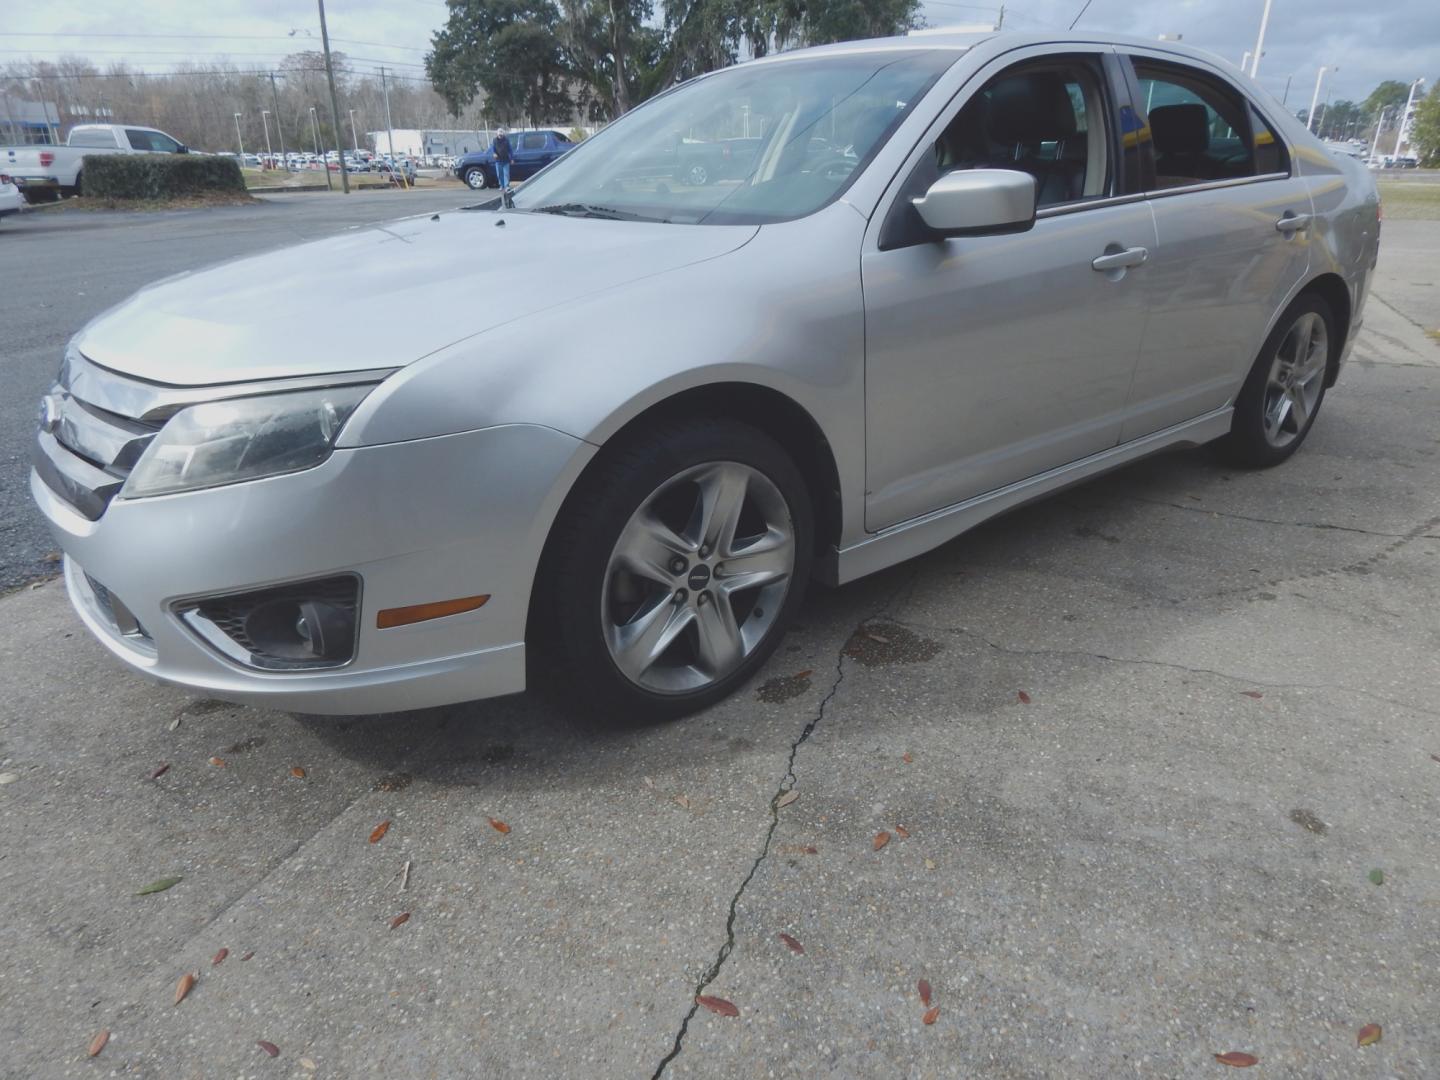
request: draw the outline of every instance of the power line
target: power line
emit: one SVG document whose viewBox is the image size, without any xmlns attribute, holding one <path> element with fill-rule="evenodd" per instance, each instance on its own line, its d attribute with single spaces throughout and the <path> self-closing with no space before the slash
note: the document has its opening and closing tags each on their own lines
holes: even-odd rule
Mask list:
<svg viewBox="0 0 1440 1080">
<path fill-rule="evenodd" d="M 151 56 L 195 56 L 192 52 L 184 51 L 156 50 L 90 50 L 84 55 Z M 369 62 L 424 69 L 425 65 L 421 62 L 401 61 L 373 57 L 351 56 L 347 54 L 347 59 L 363 62 Z M 216 56 L 233 56 L 249 58 L 266 58 L 277 57 L 282 60 L 286 54 L 271 51 L 251 53 L 221 53 Z M 14 49 L 0 49 L 1 54 L 32 54 L 34 50 Z"/>
<path fill-rule="evenodd" d="M 57 38 L 62 37 L 201 40 L 281 40 L 304 41 L 309 39 L 297 38 L 293 35 L 246 35 L 117 32 L 64 31 L 60 32 L 0 32 L 0 38 L 23 37 Z M 362 40 L 332 37 L 331 41 L 425 53 L 423 48 Z"/>
</svg>

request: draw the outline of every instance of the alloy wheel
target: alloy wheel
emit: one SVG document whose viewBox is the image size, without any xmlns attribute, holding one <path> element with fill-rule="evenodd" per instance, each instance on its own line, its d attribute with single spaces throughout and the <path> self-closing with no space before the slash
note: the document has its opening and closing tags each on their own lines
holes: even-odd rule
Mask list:
<svg viewBox="0 0 1440 1080">
<path fill-rule="evenodd" d="M 692 467 L 670 478 L 645 499 L 625 525 L 613 549 L 605 571 L 601 607 L 602 629 L 612 662 L 632 683 L 657 694 L 682 694 L 701 690 L 734 673 L 761 644 L 779 616 L 792 582 L 796 556 L 795 529 L 787 503 L 776 485 L 760 471 L 738 462 L 717 462 Z"/>
<path fill-rule="evenodd" d="M 1325 321 L 1318 313 L 1306 312 L 1299 317 L 1281 341 L 1271 366 L 1264 392 L 1262 408 L 1263 429 L 1267 442 L 1277 449 L 1287 446 L 1303 433 L 1323 390 L 1324 376 L 1328 359 L 1328 335 Z"/>
<path fill-rule="evenodd" d="M 470 169 L 465 175 L 465 181 L 470 188 L 474 190 L 483 190 L 487 185 L 487 180 L 483 169 Z"/>
</svg>

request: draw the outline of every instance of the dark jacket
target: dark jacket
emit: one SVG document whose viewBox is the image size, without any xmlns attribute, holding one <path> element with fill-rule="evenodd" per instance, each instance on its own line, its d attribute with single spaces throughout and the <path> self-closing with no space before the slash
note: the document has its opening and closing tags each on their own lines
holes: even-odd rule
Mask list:
<svg viewBox="0 0 1440 1080">
<path fill-rule="evenodd" d="M 509 163 L 512 159 L 511 147 L 507 136 L 503 134 L 498 134 L 493 141 L 492 147 L 496 162 Z"/>
</svg>

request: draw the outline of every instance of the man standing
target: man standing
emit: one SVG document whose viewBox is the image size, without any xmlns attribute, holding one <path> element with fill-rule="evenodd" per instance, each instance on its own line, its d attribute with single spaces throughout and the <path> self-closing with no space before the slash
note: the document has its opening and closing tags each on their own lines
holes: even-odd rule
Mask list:
<svg viewBox="0 0 1440 1080">
<path fill-rule="evenodd" d="M 502 191 L 508 189 L 510 185 L 510 170 L 512 158 L 511 148 L 506 128 L 502 127 L 498 130 L 492 145 L 498 186 Z"/>
</svg>

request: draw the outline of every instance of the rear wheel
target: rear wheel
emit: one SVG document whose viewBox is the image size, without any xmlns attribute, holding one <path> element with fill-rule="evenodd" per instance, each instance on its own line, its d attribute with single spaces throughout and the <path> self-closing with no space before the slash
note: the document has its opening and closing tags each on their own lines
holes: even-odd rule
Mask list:
<svg viewBox="0 0 1440 1080">
<path fill-rule="evenodd" d="M 801 474 L 784 450 L 761 431 L 735 421 L 713 420 L 663 425 L 610 450 L 566 508 L 547 549 L 536 590 L 548 658 L 566 677 L 558 682 L 577 703 L 606 710 L 623 721 L 668 719 L 699 709 L 722 699 L 751 676 L 774 650 L 801 601 L 810 568 L 813 532 L 811 503 Z"/>
<path fill-rule="evenodd" d="M 486 188 L 489 182 L 484 170 L 479 167 L 472 167 L 465 170 L 463 178 L 468 187 L 474 190 L 482 190 Z"/>
<path fill-rule="evenodd" d="M 685 171 L 685 182 L 693 186 L 705 186 L 710 181 L 710 175 L 707 167 L 699 162 L 689 166 Z"/>
<path fill-rule="evenodd" d="M 1280 464 L 1297 450 L 1313 425 L 1325 395 L 1325 382 L 1333 352 L 1338 350 L 1334 316 L 1327 302 L 1318 295 L 1306 293 L 1296 300 L 1280 319 L 1261 350 L 1236 402 L 1230 433 L 1217 443 L 1217 450 L 1227 462 L 1243 467 L 1262 468 Z"/>
</svg>

